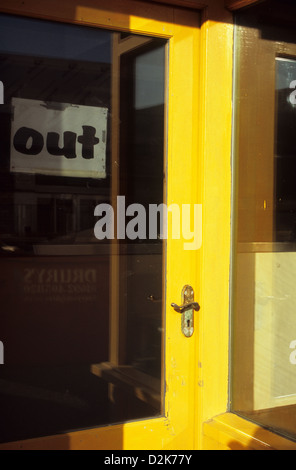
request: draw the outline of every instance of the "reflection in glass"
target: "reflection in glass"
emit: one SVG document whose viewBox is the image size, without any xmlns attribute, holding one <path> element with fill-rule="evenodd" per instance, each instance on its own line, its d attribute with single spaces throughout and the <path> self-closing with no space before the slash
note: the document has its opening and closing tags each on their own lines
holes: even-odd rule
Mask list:
<svg viewBox="0 0 296 470">
<path fill-rule="evenodd" d="M 1 15 L 0 20 L 0 74 L 5 90 L 5 104 L 0 107 L 0 225 L 1 257 L 0 284 L 1 298 L 0 337 L 5 349 L 5 363 L 0 370 L 0 441 L 4 442 L 60 433 L 72 430 L 155 416 L 162 414 L 162 390 L 163 296 L 163 241 L 156 239 L 97 239 L 93 231 L 98 218 L 93 215 L 98 204 L 109 204 L 116 210 L 114 202 L 119 195 L 125 197 L 126 207 L 133 202 L 144 206 L 163 203 L 165 84 L 165 41 L 141 36 L 128 35 L 95 29 Z"/>
<path fill-rule="evenodd" d="M 295 137 L 296 115 L 296 61 L 288 59 L 276 58 L 276 95 L 277 105 L 276 138 L 275 148 L 276 156 L 275 164 L 276 184 L 276 241 L 281 242 L 296 242 L 296 187 L 295 183 L 296 161 L 296 146 Z"/>
<path fill-rule="evenodd" d="M 285 0 L 281 3 L 270 0 L 237 15 L 236 40 L 236 101 L 237 117 L 235 134 L 236 188 L 234 241 L 233 288 L 232 388 L 231 405 L 233 411 L 262 425 L 294 438 L 296 434 L 296 323 L 295 319 L 296 305 L 295 283 L 296 269 L 296 193 L 295 189 L 296 161 L 295 131 L 296 127 L 296 84 L 295 29 L 287 20 L 286 28 L 281 28 L 278 22 L 278 15 L 283 15 L 283 22 L 290 17 L 295 17 L 292 3 Z M 269 18 L 264 17 L 267 7 L 270 14 Z"/>
</svg>

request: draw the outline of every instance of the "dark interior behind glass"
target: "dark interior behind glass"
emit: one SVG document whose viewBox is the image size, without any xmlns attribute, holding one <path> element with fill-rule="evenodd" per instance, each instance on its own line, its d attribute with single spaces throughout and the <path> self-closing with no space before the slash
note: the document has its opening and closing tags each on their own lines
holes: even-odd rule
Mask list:
<svg viewBox="0 0 296 470">
<path fill-rule="evenodd" d="M 1 298 L 0 338 L 4 345 L 6 363 L 0 367 L 0 442 L 23 439 L 158 415 L 162 412 L 161 389 L 163 321 L 162 314 L 163 284 L 163 240 L 99 240 L 94 236 L 95 207 L 100 204 L 111 204 L 117 195 L 125 196 L 127 204 L 138 203 L 146 207 L 163 202 L 165 87 L 165 40 L 142 37 L 137 46 L 128 47 L 120 57 L 114 55 L 114 44 L 129 40 L 135 36 L 92 28 L 0 15 L 0 78 L 4 85 L 4 104 L 0 106 L 0 287 Z M 90 165 L 98 141 L 104 141 L 105 150 L 101 152 L 101 171 L 98 177 Z M 100 110 L 105 127 L 100 135 L 92 122 L 87 120 L 88 113 L 95 119 Z M 51 118 L 62 123 L 60 133 L 46 127 Z M 117 80 L 119 84 L 119 101 L 112 100 L 112 87 Z M 81 133 L 66 126 L 82 118 Z M 80 159 L 84 168 L 71 172 L 71 166 Z M 118 136 L 116 159 L 113 153 L 115 128 Z M 22 166 L 13 166 L 14 151 Z M 50 169 L 44 169 L 44 158 L 51 162 Z M 37 128 L 33 129 L 31 120 L 34 114 Z M 111 306 L 111 299 L 116 299 L 117 308 Z M 22 108 L 29 121 L 21 117 Z"/>
</svg>

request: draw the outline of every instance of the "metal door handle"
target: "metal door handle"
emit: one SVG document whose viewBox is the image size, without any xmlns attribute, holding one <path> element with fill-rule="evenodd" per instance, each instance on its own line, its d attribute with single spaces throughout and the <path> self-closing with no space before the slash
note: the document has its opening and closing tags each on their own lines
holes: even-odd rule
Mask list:
<svg viewBox="0 0 296 470">
<path fill-rule="evenodd" d="M 181 330 L 183 334 L 187 337 L 192 337 L 194 330 L 194 311 L 199 311 L 200 307 L 198 303 L 194 301 L 194 291 L 192 287 L 188 285 L 185 285 L 182 290 L 182 300 L 183 304 L 180 306 L 174 303 L 171 304 L 175 311 L 182 314 L 181 321 Z"/>
<path fill-rule="evenodd" d="M 178 304 L 172 303 L 171 306 L 173 307 L 175 311 L 179 313 L 183 313 L 185 310 L 189 310 L 192 309 L 196 311 L 199 311 L 200 309 L 200 307 L 198 303 L 196 302 L 192 302 L 190 303 L 186 303 L 181 306 L 176 305 Z"/>
</svg>

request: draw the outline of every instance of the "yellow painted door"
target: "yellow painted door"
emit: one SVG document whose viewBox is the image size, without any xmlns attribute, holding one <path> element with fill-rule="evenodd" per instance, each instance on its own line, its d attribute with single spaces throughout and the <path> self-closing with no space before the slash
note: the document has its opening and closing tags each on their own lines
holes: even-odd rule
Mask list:
<svg viewBox="0 0 296 470">
<path fill-rule="evenodd" d="M 193 449 L 195 445 L 198 322 L 199 312 L 189 308 L 183 315 L 170 305 L 200 300 L 199 257 L 201 242 L 201 187 L 196 180 L 200 170 L 198 150 L 199 36 L 199 12 L 142 2 L 109 0 L 82 2 L 68 0 L 63 2 L 1 2 L 1 77 L 4 87 L 1 124 L 1 154 L 5 156 L 1 169 L 3 180 L 1 196 L 1 288 L 2 308 L 0 334 L 5 356 L 0 371 L 1 407 L 1 448 L 122 449 Z M 187 284 L 195 293 L 184 300 L 182 290 Z"/>
</svg>

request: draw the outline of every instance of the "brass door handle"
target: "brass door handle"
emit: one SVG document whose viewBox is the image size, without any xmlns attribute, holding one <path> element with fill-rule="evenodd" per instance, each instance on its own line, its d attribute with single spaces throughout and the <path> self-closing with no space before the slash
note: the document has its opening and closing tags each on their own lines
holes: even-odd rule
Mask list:
<svg viewBox="0 0 296 470">
<path fill-rule="evenodd" d="M 196 311 L 199 311 L 200 309 L 200 307 L 198 303 L 196 302 L 192 302 L 190 303 L 186 303 L 181 306 L 176 305 L 178 304 L 172 303 L 171 306 L 173 307 L 175 311 L 179 313 L 183 313 L 185 310 L 189 310 L 192 309 Z"/>
<path fill-rule="evenodd" d="M 194 302 L 194 291 L 192 287 L 188 285 L 185 285 L 182 290 L 182 301 L 184 303 L 180 306 L 174 303 L 171 304 L 175 311 L 182 314 L 181 321 L 181 330 L 183 334 L 187 337 L 192 337 L 194 330 L 194 311 L 200 311 L 200 305 L 196 302 Z"/>
</svg>

